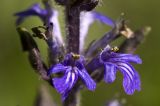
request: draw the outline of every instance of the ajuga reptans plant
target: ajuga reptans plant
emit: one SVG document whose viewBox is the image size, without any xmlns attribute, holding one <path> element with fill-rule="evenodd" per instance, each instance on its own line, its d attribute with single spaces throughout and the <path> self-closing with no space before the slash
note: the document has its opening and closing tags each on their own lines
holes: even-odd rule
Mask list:
<svg viewBox="0 0 160 106">
<path fill-rule="evenodd" d="M 16 19 L 17 30 L 20 36 L 23 50 L 24 51 L 28 52 L 28 57 L 31 65 L 41 77 L 41 78 L 49 83 L 62 97 L 62 101 L 64 106 L 74 106 L 78 105 L 78 96 L 79 91 L 86 87 L 89 90 L 94 92 L 98 83 L 104 79 L 105 83 L 109 84 L 115 82 L 117 70 L 123 75 L 123 87 L 126 94 L 131 95 L 136 91 L 141 91 L 141 85 L 140 76 L 131 63 L 141 64 L 142 62 L 141 58 L 137 55 L 133 54 L 137 47 L 142 41 L 144 39 L 144 35 L 150 30 L 146 27 L 136 31 L 132 31 L 126 24 L 126 21 L 121 17 L 116 21 L 100 13 L 93 10 L 98 4 L 100 0 L 55 0 L 56 4 L 64 7 L 65 25 L 65 41 L 61 34 L 61 31 L 58 19 L 58 11 L 51 6 L 52 2 L 49 0 L 42 0 L 45 8 L 41 8 L 39 3 L 34 4 L 29 8 L 23 11 L 15 13 Z M 86 38 L 90 26 L 94 21 L 98 21 L 111 27 L 111 30 L 103 35 L 102 38 L 95 40 L 87 47 L 85 46 Z M 42 26 L 37 25 L 31 29 L 33 33 L 30 33 L 26 28 L 19 27 L 22 22 L 30 16 L 37 16 L 42 20 L 43 24 Z M 41 57 L 40 52 L 36 43 L 34 37 L 44 40 L 48 46 L 48 56 L 49 62 L 50 63 L 46 64 Z M 122 36 L 126 38 L 120 45 L 111 47 L 111 43 Z"/>
</svg>

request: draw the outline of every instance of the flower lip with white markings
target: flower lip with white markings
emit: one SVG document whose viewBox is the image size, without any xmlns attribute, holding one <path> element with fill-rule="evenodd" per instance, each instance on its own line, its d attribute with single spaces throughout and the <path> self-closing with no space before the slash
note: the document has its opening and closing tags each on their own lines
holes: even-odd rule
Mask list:
<svg viewBox="0 0 160 106">
<path fill-rule="evenodd" d="M 49 71 L 49 76 L 53 74 L 60 73 L 58 72 L 62 72 L 65 74 L 62 77 L 58 78 L 53 77 L 52 80 L 53 84 L 55 88 L 62 96 L 62 100 L 65 100 L 68 95 L 70 91 L 74 86 L 78 79 L 79 76 L 80 78 L 84 83 L 88 89 L 94 91 L 96 87 L 96 83 L 95 83 L 87 72 L 87 71 L 84 66 L 84 57 L 80 55 L 75 55 L 77 54 L 69 53 L 71 54 L 67 54 L 62 62 L 53 66 Z"/>
<path fill-rule="evenodd" d="M 134 68 L 129 62 L 135 63 L 137 64 L 141 64 L 142 62 L 142 61 L 138 55 L 129 54 L 125 54 L 117 53 L 113 52 L 110 46 L 108 46 L 100 53 L 99 58 L 100 63 L 104 65 L 104 79 L 106 83 L 113 83 L 116 78 L 116 73 L 118 69 L 121 73 L 122 73 L 124 78 L 123 79 L 123 85 L 125 92 L 129 95 L 133 94 L 135 90 L 136 90 L 140 91 L 141 87 L 140 77 L 139 77 L 138 73 Z"/>
</svg>

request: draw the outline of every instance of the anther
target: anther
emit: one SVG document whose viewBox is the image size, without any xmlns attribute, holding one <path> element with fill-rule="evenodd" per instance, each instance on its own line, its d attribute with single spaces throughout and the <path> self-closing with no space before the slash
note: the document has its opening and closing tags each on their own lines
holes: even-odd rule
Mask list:
<svg viewBox="0 0 160 106">
<path fill-rule="evenodd" d="M 116 46 L 110 49 L 113 51 L 116 52 L 120 49 Z"/>
</svg>

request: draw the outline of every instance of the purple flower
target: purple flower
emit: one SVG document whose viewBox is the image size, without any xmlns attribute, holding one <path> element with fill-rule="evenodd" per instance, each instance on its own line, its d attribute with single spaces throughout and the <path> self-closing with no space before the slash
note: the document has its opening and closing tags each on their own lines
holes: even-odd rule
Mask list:
<svg viewBox="0 0 160 106">
<path fill-rule="evenodd" d="M 63 62 L 58 64 L 57 64 L 50 69 L 49 74 L 50 75 L 58 73 L 63 73 L 63 76 L 61 77 L 52 78 L 52 81 L 55 88 L 62 96 L 62 100 L 66 100 L 65 99 L 68 95 L 71 90 L 77 81 L 79 76 L 81 79 L 85 84 L 88 89 L 94 91 L 96 87 L 96 83 L 95 83 L 87 72 L 87 71 L 84 66 L 84 57 L 79 55 L 76 55 L 72 53 L 66 55 Z"/>
<path fill-rule="evenodd" d="M 123 75 L 124 79 L 123 77 L 123 87 L 126 93 L 130 95 L 134 93 L 135 89 L 136 90 L 140 91 L 141 87 L 140 78 L 138 73 L 134 68 L 129 62 L 135 63 L 137 64 L 141 64 L 142 62 L 142 61 L 139 56 L 131 54 L 125 54 L 117 53 L 113 52 L 109 46 L 107 46 L 101 53 L 99 57 L 99 61 L 104 65 L 105 73 L 104 71 L 105 75 L 104 73 L 104 79 L 106 83 L 110 83 L 114 82 L 114 81 L 116 78 L 116 74 L 117 70 L 121 70 L 120 71 Z"/>
</svg>

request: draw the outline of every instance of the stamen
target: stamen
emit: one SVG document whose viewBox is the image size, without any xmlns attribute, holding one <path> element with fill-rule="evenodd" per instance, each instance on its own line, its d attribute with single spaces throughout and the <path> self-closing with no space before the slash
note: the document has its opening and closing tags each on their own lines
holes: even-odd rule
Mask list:
<svg viewBox="0 0 160 106">
<path fill-rule="evenodd" d="M 76 60 L 80 58 L 80 56 L 81 55 L 77 54 L 72 53 L 72 57 Z"/>
<path fill-rule="evenodd" d="M 119 51 L 119 49 L 116 45 L 115 47 L 113 47 L 112 46 L 111 51 L 115 52 Z"/>
</svg>

